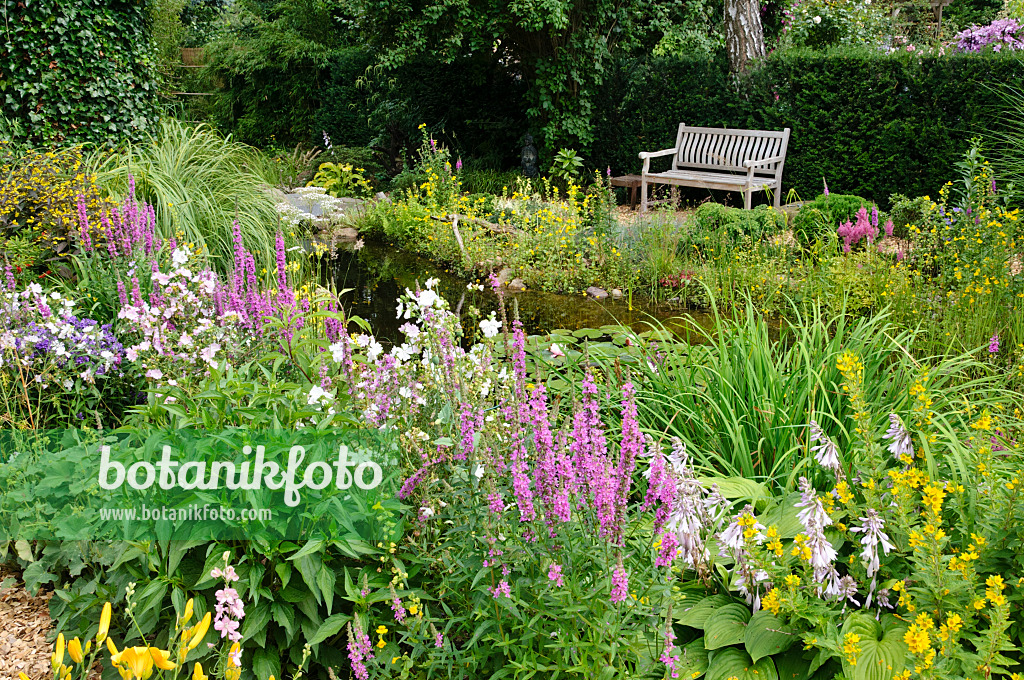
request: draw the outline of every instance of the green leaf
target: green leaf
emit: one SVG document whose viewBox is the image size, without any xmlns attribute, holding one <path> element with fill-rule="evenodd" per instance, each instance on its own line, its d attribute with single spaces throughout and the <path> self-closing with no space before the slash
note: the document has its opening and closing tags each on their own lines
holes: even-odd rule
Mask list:
<svg viewBox="0 0 1024 680">
<path fill-rule="evenodd" d="M 705 649 L 712 650 L 731 645 L 740 644 L 744 642 L 747 621 L 751 618 L 751 614 L 746 606 L 734 603 L 726 605 L 714 611 L 704 624 L 705 638 Z"/>
<path fill-rule="evenodd" d="M 717 652 L 712 658 L 706 676 L 706 680 L 728 680 L 733 677 L 739 680 L 780 680 L 774 664 L 770 658 L 764 658 L 755 663 L 745 651 L 734 647 L 730 647 Z"/>
<path fill-rule="evenodd" d="M 788 649 L 797 639 L 792 628 L 776 617 L 765 611 L 761 610 L 754 614 L 748 622 L 744 638 L 744 645 L 748 653 L 755 662 L 764 657 L 776 655 Z"/>
<path fill-rule="evenodd" d="M 799 646 L 784 653 L 772 657 L 776 667 L 780 680 L 806 680 L 810 674 L 811 668 L 811 664 L 809 660 L 804 658 L 807 653 Z"/>
<path fill-rule="evenodd" d="M 729 596 L 722 594 L 718 594 L 704 598 L 688 608 L 683 610 L 674 617 L 679 624 L 703 630 L 705 622 L 708 618 L 715 610 L 732 602 L 732 600 Z"/>
<path fill-rule="evenodd" d="M 903 637 L 907 629 L 899 620 L 892 617 L 886 617 L 883 625 L 872 616 L 861 611 L 850 614 L 843 626 L 841 633 L 843 642 L 851 634 L 859 636 L 859 640 L 855 643 L 860 650 L 856 657 L 856 665 L 851 664 L 844 656 L 842 662 L 844 674 L 852 680 L 888 680 L 903 671 L 907 650 Z"/>
<path fill-rule="evenodd" d="M 768 496 L 763 485 L 757 482 L 741 477 L 727 477 L 723 478 L 698 478 L 699 482 L 706 486 L 717 484 L 720 494 L 730 500 L 742 499 L 752 501 L 762 499 Z"/>
<path fill-rule="evenodd" d="M 323 642 L 337 634 L 353 619 L 350 615 L 340 613 L 331 616 L 322 623 L 311 639 L 307 640 L 307 644 L 312 646 Z"/>
<path fill-rule="evenodd" d="M 699 638 L 684 646 L 679 653 L 679 660 L 676 667 L 678 675 L 682 679 L 694 680 L 702 675 L 707 671 L 709 664 L 708 652 L 705 648 L 703 638 Z"/>
<path fill-rule="evenodd" d="M 281 674 L 280 655 L 276 649 L 270 649 L 260 648 L 255 651 L 253 659 L 253 672 L 255 677 L 261 679 L 268 678 L 272 675 L 279 678 Z"/>
</svg>

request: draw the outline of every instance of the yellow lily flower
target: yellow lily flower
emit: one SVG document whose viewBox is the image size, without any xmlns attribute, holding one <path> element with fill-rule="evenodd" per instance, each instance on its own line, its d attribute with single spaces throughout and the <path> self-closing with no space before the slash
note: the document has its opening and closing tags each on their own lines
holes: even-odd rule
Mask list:
<svg viewBox="0 0 1024 680">
<path fill-rule="evenodd" d="M 107 638 L 111 616 L 111 605 L 108 601 L 103 607 L 100 619 L 98 631 L 96 637 L 96 641 L 99 643 L 103 643 Z"/>
<path fill-rule="evenodd" d="M 193 614 L 194 604 L 193 599 L 190 598 L 186 604 L 185 611 L 181 619 L 181 625 L 186 625 L 191 619 Z"/>
<path fill-rule="evenodd" d="M 19 680 L 30 680 L 30 679 L 25 673 L 21 672 L 19 674 Z"/>
<path fill-rule="evenodd" d="M 115 664 L 117 663 L 113 660 L 120 654 L 112 640 L 113 639 L 107 638 L 106 641 L 106 645 L 111 656 L 111 662 Z"/>
<path fill-rule="evenodd" d="M 79 664 L 83 662 L 83 651 L 80 639 L 76 637 L 68 643 L 67 648 L 68 653 L 74 663 Z"/>
<path fill-rule="evenodd" d="M 113 664 L 121 667 L 129 672 L 128 676 L 137 680 L 147 680 L 152 675 L 154 659 L 149 647 L 127 647 L 110 660 Z M 122 671 L 122 678 L 127 676 Z"/>
<path fill-rule="evenodd" d="M 176 664 L 170 660 L 170 652 L 151 647 L 149 649 L 155 666 L 159 669 L 164 670 L 172 670 L 176 668 Z"/>
<path fill-rule="evenodd" d="M 202 665 L 198 662 L 196 662 L 193 669 L 192 680 L 208 680 L 208 676 L 203 673 Z"/>
<path fill-rule="evenodd" d="M 211 612 L 207 612 L 201 621 L 191 629 L 190 638 L 187 647 L 188 652 L 195 649 L 202 641 L 207 633 L 212 620 Z"/>
<path fill-rule="evenodd" d="M 65 645 L 65 639 L 63 633 L 59 633 L 55 646 L 55 650 L 51 658 L 51 663 L 54 670 L 57 670 L 62 664 L 64 659 Z"/>
</svg>

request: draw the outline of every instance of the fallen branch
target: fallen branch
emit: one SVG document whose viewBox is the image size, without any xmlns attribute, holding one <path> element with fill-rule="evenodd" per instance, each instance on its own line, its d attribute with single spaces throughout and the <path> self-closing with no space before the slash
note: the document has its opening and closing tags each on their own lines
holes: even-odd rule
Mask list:
<svg viewBox="0 0 1024 680">
<path fill-rule="evenodd" d="M 504 225 L 490 222 L 481 218 L 472 217 L 460 214 L 448 214 L 444 216 L 432 216 L 432 218 L 441 221 L 459 221 L 471 223 L 488 229 L 493 232 L 500 233 L 510 233 L 514 229 L 509 225 Z"/>
</svg>

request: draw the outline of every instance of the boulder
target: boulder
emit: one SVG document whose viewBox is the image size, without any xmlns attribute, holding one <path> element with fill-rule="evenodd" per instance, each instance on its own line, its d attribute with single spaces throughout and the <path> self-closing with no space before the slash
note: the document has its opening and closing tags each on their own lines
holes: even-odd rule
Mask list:
<svg viewBox="0 0 1024 680">
<path fill-rule="evenodd" d="M 619 299 L 623 297 L 623 293 L 620 289 L 616 288 L 611 291 L 611 295 L 613 299 Z"/>
<path fill-rule="evenodd" d="M 515 278 L 510 282 L 508 284 L 508 289 L 512 291 L 526 291 L 526 285 L 524 281 L 520 278 Z"/>
<path fill-rule="evenodd" d="M 604 299 L 608 297 L 608 293 L 601 288 L 595 286 L 591 286 L 586 289 L 586 293 L 587 295 L 596 299 Z"/>
</svg>

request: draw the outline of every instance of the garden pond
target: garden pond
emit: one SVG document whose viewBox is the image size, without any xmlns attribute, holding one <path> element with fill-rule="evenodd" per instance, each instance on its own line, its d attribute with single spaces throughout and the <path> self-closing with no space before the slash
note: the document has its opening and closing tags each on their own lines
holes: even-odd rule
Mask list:
<svg viewBox="0 0 1024 680">
<path fill-rule="evenodd" d="M 402 338 L 399 327 L 404 322 L 396 318 L 395 302 L 406 288 L 414 289 L 432 276 L 440 281 L 434 289 L 447 300 L 453 310 L 460 309 L 464 315 L 471 306 L 476 307 L 484 318 L 494 310 L 500 315 L 498 297 L 483 280 L 484 290 L 470 289 L 469 285 L 479 282 L 466 279 L 427 259 L 379 242 L 367 242 L 362 248 L 344 247 L 333 253 L 323 277 L 339 291 L 346 291 L 340 298 L 348 312 L 369 321 L 378 340 L 393 342 Z M 516 307 L 527 333 L 542 335 L 557 330 L 575 331 L 613 326 L 627 326 L 638 333 L 662 327 L 694 342 L 700 342 L 699 334 L 691 329 L 688 317 L 705 329 L 714 327 L 714 317 L 706 312 L 685 310 L 678 305 L 634 298 L 631 306 L 626 298 L 598 300 L 588 297 L 529 290 L 519 292 L 506 291 L 504 295 L 510 314 Z"/>
</svg>

